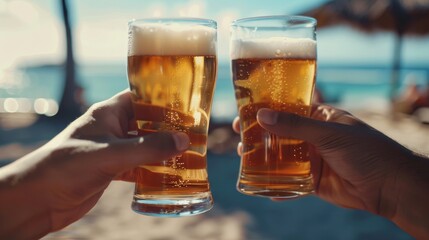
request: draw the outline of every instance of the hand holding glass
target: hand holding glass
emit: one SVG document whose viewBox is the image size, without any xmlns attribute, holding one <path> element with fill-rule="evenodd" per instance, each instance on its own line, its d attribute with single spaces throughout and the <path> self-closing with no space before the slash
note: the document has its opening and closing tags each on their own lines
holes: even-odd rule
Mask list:
<svg viewBox="0 0 429 240">
<path fill-rule="evenodd" d="M 231 46 L 232 73 L 240 120 L 241 136 L 243 151 L 241 159 L 241 167 L 237 187 L 239 191 L 245 194 L 269 197 L 290 198 L 308 194 L 313 192 L 313 182 L 310 169 L 309 144 L 299 139 L 287 139 L 264 130 L 257 122 L 256 115 L 259 109 L 266 108 L 308 116 L 311 109 L 311 99 L 315 83 L 316 65 L 316 41 L 315 29 L 316 21 L 312 18 L 297 16 L 270 16 L 237 20 L 232 23 Z"/>
<path fill-rule="evenodd" d="M 178 18 L 180 19 L 152 19 L 134 20 L 129 23 L 128 75 L 134 110 L 139 135 L 144 135 L 160 131 L 180 131 L 188 134 L 190 141 L 190 148 L 180 156 L 172 159 L 162 159 L 157 163 L 144 165 L 135 170 L 137 178 L 132 209 L 138 213 L 157 216 L 182 216 L 198 214 L 209 210 L 213 204 L 212 196 L 209 187 L 206 165 L 207 137 L 211 106 L 217 71 L 216 44 L 216 22 L 211 20 Z"/>
</svg>

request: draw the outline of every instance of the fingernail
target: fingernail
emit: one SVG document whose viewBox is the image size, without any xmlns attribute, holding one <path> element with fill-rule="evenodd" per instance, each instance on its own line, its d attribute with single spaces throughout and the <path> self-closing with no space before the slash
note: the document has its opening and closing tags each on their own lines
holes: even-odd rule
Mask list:
<svg viewBox="0 0 429 240">
<path fill-rule="evenodd" d="M 277 123 L 278 113 L 272 110 L 268 109 L 260 109 L 258 112 L 257 116 L 258 120 L 259 121 L 265 124 L 270 125 L 274 125 Z"/>
<path fill-rule="evenodd" d="M 239 156 L 242 156 L 243 151 L 243 147 L 242 142 L 239 142 L 237 148 L 237 152 Z"/>
<path fill-rule="evenodd" d="M 178 132 L 173 134 L 173 138 L 175 143 L 176 149 L 179 151 L 183 151 L 187 149 L 189 145 L 189 139 L 186 133 Z"/>
</svg>

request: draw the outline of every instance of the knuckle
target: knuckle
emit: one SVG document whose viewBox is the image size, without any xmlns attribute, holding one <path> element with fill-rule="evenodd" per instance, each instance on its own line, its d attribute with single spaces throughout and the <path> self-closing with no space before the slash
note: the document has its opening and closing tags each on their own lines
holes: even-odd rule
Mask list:
<svg viewBox="0 0 429 240">
<path fill-rule="evenodd" d="M 324 134 L 319 134 L 317 137 L 317 144 L 319 148 L 326 149 L 342 149 L 354 147 L 356 143 L 357 134 L 350 131 L 351 129 L 346 125 L 338 125 L 336 124 L 331 131 L 328 132 Z"/>
<path fill-rule="evenodd" d="M 103 116 L 105 112 L 105 106 L 99 103 L 95 103 L 97 104 L 92 105 L 90 109 L 90 113 L 94 118 L 98 118 Z"/>
</svg>

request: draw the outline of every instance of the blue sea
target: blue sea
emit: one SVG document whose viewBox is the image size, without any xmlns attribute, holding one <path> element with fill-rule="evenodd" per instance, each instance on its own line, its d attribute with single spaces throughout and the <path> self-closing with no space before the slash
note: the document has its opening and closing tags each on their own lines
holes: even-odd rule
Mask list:
<svg viewBox="0 0 429 240">
<path fill-rule="evenodd" d="M 321 92 L 326 102 L 348 108 L 384 108 L 388 102 L 391 85 L 390 81 L 392 72 L 390 66 L 340 65 L 319 65 L 317 72 L 317 87 Z M 0 98 L 22 98 L 35 99 L 39 98 L 52 99 L 59 102 L 63 84 L 63 71 L 59 66 L 24 67 L 19 70 L 3 74 L 3 78 L 0 78 Z M 88 105 L 108 98 L 120 91 L 128 87 L 125 65 L 115 64 L 108 65 L 86 65 L 78 67 L 78 81 L 84 89 L 84 97 Z M 219 63 L 218 76 L 212 110 L 212 117 L 214 121 L 230 121 L 237 113 L 229 63 Z M 422 87 L 427 86 L 429 81 L 429 68 L 414 66 L 406 66 L 400 72 L 400 83 L 398 89 L 399 93 L 409 82 L 413 82 Z"/>
<path fill-rule="evenodd" d="M 405 233 L 388 220 L 365 212 L 341 208 L 325 202 L 314 196 L 283 202 L 275 202 L 265 199 L 246 196 L 237 192 L 235 187 L 239 166 L 239 158 L 236 153 L 216 154 L 209 151 L 208 158 L 208 168 L 211 187 L 215 200 L 214 214 L 232 214 L 236 212 L 245 212 L 252 220 L 246 228 L 250 239 L 266 239 L 270 240 L 285 239 L 357 239 L 377 240 L 382 239 L 413 239 Z M 350 66 L 322 65 L 318 67 L 317 86 L 326 101 L 349 108 L 383 107 L 389 100 L 391 70 L 389 66 Z M 24 67 L 0 76 L 0 100 L 9 98 L 18 99 L 52 99 L 58 102 L 63 88 L 63 70 L 57 66 Z M 80 85 L 84 88 L 85 99 L 88 105 L 108 98 L 120 91 L 128 87 L 125 65 L 86 65 L 78 67 L 78 77 Z M 236 115 L 236 108 L 229 63 L 220 63 L 212 113 L 213 121 L 228 122 Z M 421 86 L 426 86 L 429 78 L 428 69 L 414 66 L 401 69 L 399 92 L 410 80 Z M 25 143 L 29 134 L 34 139 L 33 133 L 26 132 L 26 135 L 9 133 L 18 141 Z M 278 221 L 280 213 L 283 221 Z"/>
</svg>

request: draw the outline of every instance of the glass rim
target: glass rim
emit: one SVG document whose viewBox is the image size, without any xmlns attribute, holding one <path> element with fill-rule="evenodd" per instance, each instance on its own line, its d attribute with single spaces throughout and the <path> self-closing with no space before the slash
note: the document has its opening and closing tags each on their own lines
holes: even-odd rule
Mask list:
<svg viewBox="0 0 429 240">
<path fill-rule="evenodd" d="M 201 25 L 208 26 L 217 27 L 217 23 L 215 20 L 211 19 L 203 18 L 183 17 L 151 17 L 149 18 L 142 18 L 132 19 L 128 21 L 128 25 L 133 25 L 131 24 L 140 22 L 145 23 L 143 22 L 151 23 L 193 23 L 197 25 Z"/>
<path fill-rule="evenodd" d="M 291 28 L 304 28 L 315 27 L 317 24 L 317 20 L 311 17 L 300 15 L 270 15 L 264 16 L 250 17 L 238 19 L 233 21 L 230 26 L 232 27 L 253 28 L 257 27 L 258 28 L 286 28 L 284 27 Z M 279 25 L 271 24 L 260 24 L 264 22 L 272 21 L 273 20 L 282 20 L 284 24 Z"/>
</svg>

